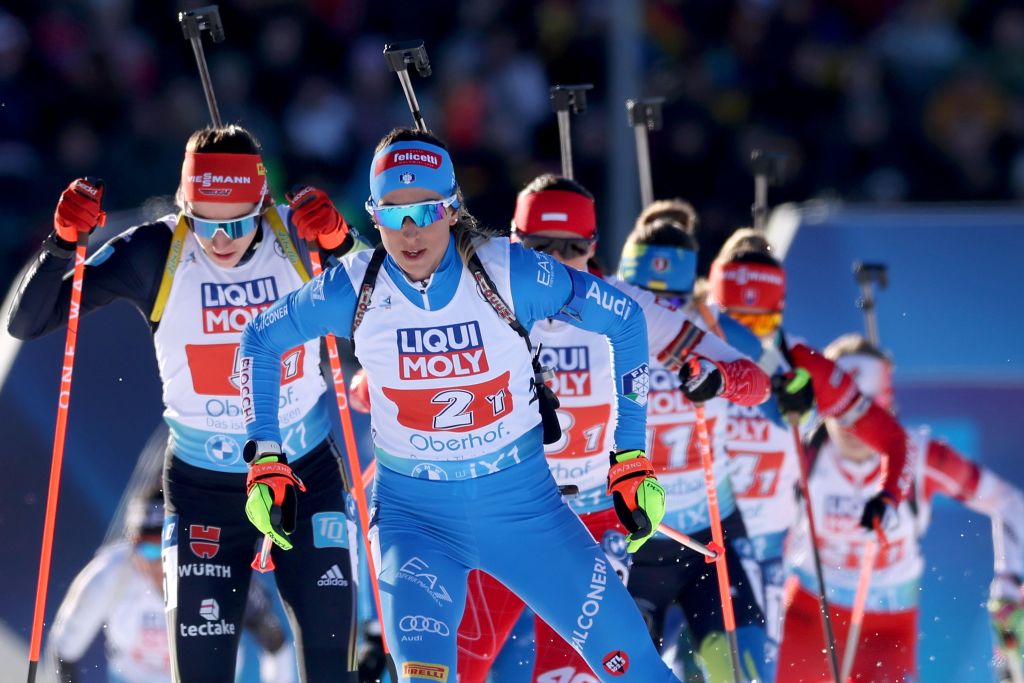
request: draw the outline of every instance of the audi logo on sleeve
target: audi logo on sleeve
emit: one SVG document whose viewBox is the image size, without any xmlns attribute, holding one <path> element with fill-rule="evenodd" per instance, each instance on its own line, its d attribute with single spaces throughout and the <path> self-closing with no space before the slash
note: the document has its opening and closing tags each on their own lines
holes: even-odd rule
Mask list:
<svg viewBox="0 0 1024 683">
<path fill-rule="evenodd" d="M 407 615 L 402 617 L 399 623 L 400 630 L 406 632 L 419 632 L 439 635 L 445 637 L 450 635 L 450 629 L 443 621 L 422 615 Z"/>
</svg>

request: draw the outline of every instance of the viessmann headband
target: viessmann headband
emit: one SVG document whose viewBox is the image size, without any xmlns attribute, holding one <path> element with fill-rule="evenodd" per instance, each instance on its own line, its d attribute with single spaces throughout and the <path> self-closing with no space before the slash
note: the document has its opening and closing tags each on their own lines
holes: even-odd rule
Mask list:
<svg viewBox="0 0 1024 683">
<path fill-rule="evenodd" d="M 182 167 L 181 180 L 183 199 L 188 202 L 247 203 L 260 203 L 268 192 L 266 171 L 260 155 L 256 154 L 208 153 L 186 152 Z"/>
</svg>

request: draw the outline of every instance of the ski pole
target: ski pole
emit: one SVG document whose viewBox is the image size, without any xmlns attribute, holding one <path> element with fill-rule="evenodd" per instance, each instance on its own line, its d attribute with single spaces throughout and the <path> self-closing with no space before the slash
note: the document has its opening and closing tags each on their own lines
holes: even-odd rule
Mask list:
<svg viewBox="0 0 1024 683">
<path fill-rule="evenodd" d="M 629 124 L 634 130 L 641 198 L 643 207 L 650 205 L 654 201 L 652 175 L 647 134 L 651 131 L 660 130 L 662 126 L 662 107 L 664 97 L 642 99 L 627 99 L 626 106 Z"/>
<path fill-rule="evenodd" d="M 713 542 L 707 545 L 703 544 L 689 536 L 663 523 L 659 525 L 658 530 L 681 545 L 705 556 L 705 562 L 709 564 L 713 562 L 724 552 L 720 546 Z"/>
<path fill-rule="evenodd" d="M 879 332 L 876 313 L 873 284 L 877 284 L 880 289 L 886 289 L 888 284 L 887 265 L 880 263 L 867 263 L 856 260 L 853 265 L 853 274 L 860 288 L 861 295 L 856 302 L 857 307 L 863 312 L 865 323 L 865 328 L 868 339 L 876 348 L 880 348 Z"/>
<path fill-rule="evenodd" d="M 89 235 L 79 233 L 75 252 L 64 355 L 59 393 L 45 516 L 29 651 L 28 683 L 35 683 L 41 647 L 43 623 L 51 565 L 53 541 L 63 459 L 72 380 L 77 342 L 78 326 L 84 277 L 84 268 Z M 103 187 L 103 180 L 86 178 L 88 182 L 98 189 Z"/>
<path fill-rule="evenodd" d="M 723 622 L 729 644 L 735 683 L 741 683 L 741 668 L 733 604 L 731 595 L 725 548 L 713 468 L 713 459 L 703 402 L 694 403 L 696 415 L 696 426 L 708 500 L 709 515 L 711 523 L 712 538 L 718 552 L 715 563 L 723 615 Z"/>
<path fill-rule="evenodd" d="M 867 595 L 870 583 L 871 574 L 874 568 L 875 560 L 878 544 L 873 536 L 866 541 L 860 567 L 857 586 L 853 605 L 850 625 L 844 649 L 840 681 L 845 682 L 849 679 L 855 659 L 864 615 Z M 876 531 L 880 530 L 876 521 Z"/>
<path fill-rule="evenodd" d="M 765 232 L 769 208 L 768 201 L 768 186 L 779 184 L 782 178 L 786 155 L 780 152 L 766 151 L 759 149 L 753 149 L 750 158 L 755 185 L 755 199 L 751 209 L 754 229 L 761 233 Z"/>
<path fill-rule="evenodd" d="M 384 45 L 384 55 L 388 62 L 391 71 L 395 72 L 405 95 L 408 105 L 413 116 L 416 127 L 423 132 L 430 132 L 421 113 L 408 71 L 410 65 L 414 66 L 419 76 L 425 78 L 431 75 L 432 71 L 423 40 L 413 40 Z"/>
<path fill-rule="evenodd" d="M 209 31 L 213 42 L 218 43 L 224 40 L 224 32 L 217 4 L 192 10 L 179 12 L 178 19 L 186 39 L 190 41 L 194 52 L 206 100 L 214 126 L 220 128 L 222 124 L 201 40 L 201 36 L 203 29 Z"/>
<path fill-rule="evenodd" d="M 593 89 L 593 84 L 579 84 L 577 85 L 558 85 L 551 87 L 550 92 L 553 109 L 556 113 L 558 123 L 562 170 L 562 176 L 569 179 L 574 179 L 573 170 L 570 119 L 570 113 L 581 114 L 586 110 L 586 91 Z"/>
<path fill-rule="evenodd" d="M 359 460 L 346 390 L 346 382 L 338 351 L 336 338 L 331 333 L 325 337 L 332 374 L 332 381 L 335 392 L 341 423 L 348 465 L 352 478 L 352 490 L 357 506 L 363 538 L 363 543 L 370 571 L 370 577 L 378 618 L 383 626 L 383 614 L 377 574 L 369 536 L 369 526 L 370 518 L 363 484 L 364 476 Z M 310 243 L 309 247 L 313 276 L 318 277 L 323 270 L 318 245 L 315 241 Z M 385 653 L 389 653 L 386 637 L 382 628 L 381 638 Z"/>
<path fill-rule="evenodd" d="M 812 502 L 810 497 L 808 465 L 802 440 L 799 431 L 799 415 L 791 413 L 786 416 L 789 422 L 799 465 L 800 478 L 799 483 L 807 519 L 813 558 L 818 587 L 819 610 L 821 615 L 828 661 L 834 681 L 840 682 L 844 680 L 839 677 L 840 670 L 837 655 L 836 644 L 829 606 L 825 590 L 825 584 L 821 561 Z"/>
</svg>

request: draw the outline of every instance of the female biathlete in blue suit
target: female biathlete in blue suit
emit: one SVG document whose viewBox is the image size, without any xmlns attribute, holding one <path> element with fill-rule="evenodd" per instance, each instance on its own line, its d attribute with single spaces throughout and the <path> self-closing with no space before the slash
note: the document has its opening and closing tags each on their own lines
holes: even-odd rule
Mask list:
<svg viewBox="0 0 1024 683">
<path fill-rule="evenodd" d="M 647 337 L 642 313 L 631 298 L 590 275 L 566 268 L 550 257 L 483 232 L 462 206 L 452 164 L 444 145 L 430 134 L 399 128 L 382 139 L 370 168 L 371 198 L 366 206 L 381 234 L 383 248 L 344 258 L 340 264 L 270 308 L 245 330 L 242 347 L 242 395 L 250 439 L 245 452 L 251 464 L 248 510 L 261 531 L 276 533 L 270 520 L 294 505 L 297 482 L 281 453 L 276 412 L 281 352 L 327 332 L 351 338 L 368 380 L 377 469 L 371 527 L 382 602 L 385 634 L 401 683 L 456 679 L 456 633 L 463 613 L 468 571 L 482 568 L 510 588 L 583 655 L 602 681 L 643 682 L 677 681 L 657 655 L 634 603 L 610 567 L 606 556 L 562 499 L 544 458 L 542 418 L 538 411 L 527 331 L 536 320 L 555 317 L 608 336 L 614 351 L 613 372 L 617 394 L 616 450 L 612 455 L 608 481 L 631 540 L 646 541 L 664 514 L 664 493 L 643 453 L 648 373 Z"/>
</svg>

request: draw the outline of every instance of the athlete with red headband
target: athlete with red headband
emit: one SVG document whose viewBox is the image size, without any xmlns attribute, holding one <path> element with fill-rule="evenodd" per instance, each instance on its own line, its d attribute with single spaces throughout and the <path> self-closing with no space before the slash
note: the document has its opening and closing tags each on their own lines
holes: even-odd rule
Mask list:
<svg viewBox="0 0 1024 683">
<path fill-rule="evenodd" d="M 947 444 L 932 437 L 927 427 L 908 431 L 906 439 L 912 475 L 910 491 L 894 511 L 886 532 L 887 544 L 880 548 L 871 573 L 859 641 L 850 680 L 888 682 L 916 681 L 917 611 L 924 560 L 919 542 L 929 525 L 932 499 L 937 494 L 948 496 L 992 518 L 995 573 L 990 590 L 990 606 L 999 635 L 1019 646 L 1024 622 L 1020 580 L 1024 572 L 1024 493 L 990 471 L 964 458 Z M 840 659 L 843 653 L 868 532 L 859 526 L 861 507 L 881 489 L 885 479 L 885 459 L 874 449 L 842 427 L 836 417 L 828 417 L 809 440 L 810 489 L 825 579 Z M 830 679 L 822 652 L 824 644 L 806 521 L 802 520 L 791 538 L 786 562 L 793 573 L 792 587 L 787 584 L 787 608 L 779 665 L 779 680 L 807 683 Z M 829 344 L 823 354 L 854 379 L 862 395 L 875 401 L 881 410 L 892 411 L 891 360 L 860 335 L 846 335 Z"/>
<path fill-rule="evenodd" d="M 81 305 L 83 314 L 124 298 L 149 320 L 163 386 L 164 416 L 170 431 L 164 475 L 166 510 L 162 552 L 166 606 L 174 680 L 192 683 L 232 681 L 254 551 L 262 537 L 245 516 L 264 521 L 267 533 L 294 551 L 274 554 L 277 584 L 292 619 L 301 673 L 305 682 L 355 681 L 354 565 L 348 549 L 353 540 L 337 453 L 330 436 L 329 403 L 319 368 L 320 350 L 316 340 L 294 346 L 281 355 L 279 407 L 284 433 L 282 445 L 305 490 L 297 507 L 293 496 L 274 511 L 261 495 L 246 501 L 245 429 L 240 416 L 238 348 L 242 330 L 257 314 L 309 279 L 307 240 L 316 240 L 323 252 L 341 255 L 353 244 L 346 222 L 323 192 L 307 186 L 289 198 L 289 205 L 276 205 L 270 195 L 257 140 L 243 128 L 233 125 L 199 130 L 188 139 L 177 198 L 179 212 L 133 228 L 109 241 L 87 261 Z M 102 185 L 79 178 L 64 191 L 55 211 L 54 228 L 21 282 L 8 322 L 10 333 L 20 339 L 36 338 L 65 324 L 70 303 L 71 279 L 66 276 L 77 239 L 102 223 Z"/>
<path fill-rule="evenodd" d="M 671 367 L 652 356 L 650 399 L 648 405 L 648 447 L 656 471 L 668 490 L 665 524 L 706 544 L 712 540 L 711 515 L 697 429 L 696 399 L 704 404 L 705 423 L 710 437 L 714 478 L 724 539 L 744 680 L 771 681 L 770 652 L 766 642 L 765 619 L 742 561 L 749 545 L 743 519 L 738 509 L 725 448 L 727 411 L 733 406 L 756 411 L 758 407 L 747 402 L 730 400 L 729 395 L 693 398 Z M 646 616 L 653 636 L 666 653 L 676 649 L 676 664 L 688 670 L 699 664 L 707 683 L 734 681 L 716 578 L 702 557 L 660 534 L 634 555 L 628 587 Z M 694 293 L 697 288 L 697 214 L 689 203 L 679 199 L 654 201 L 641 212 L 623 248 L 618 277 L 657 296 L 661 305 L 684 310 L 700 325 L 726 338 L 733 346 L 755 358 L 760 355 L 760 343 L 747 329 L 725 316 L 716 317 Z M 668 619 L 674 605 L 682 610 L 691 643 L 681 648 Z M 688 655 L 691 646 L 698 655 L 693 663 Z"/>
<path fill-rule="evenodd" d="M 837 423 L 871 443 L 877 450 L 888 454 L 891 465 L 884 486 L 862 509 L 863 524 L 869 528 L 900 500 L 910 481 L 903 430 L 891 416 L 859 393 L 853 379 L 817 351 L 783 333 L 781 326 L 785 301 L 785 273 L 766 239 L 757 231 L 747 228 L 736 231 L 727 241 L 710 268 L 709 301 L 761 338 L 763 348 L 760 363 L 763 370 L 777 376 L 773 400 L 751 409 L 730 405 L 727 443 L 732 479 L 750 539 L 743 558 L 765 610 L 770 652 L 776 653 L 782 636 L 783 542 L 798 516 L 794 487 L 800 473 L 792 433 L 781 413 L 807 413 L 815 404 L 820 415 L 836 418 Z M 782 672 L 778 680 L 789 680 Z"/>
<path fill-rule="evenodd" d="M 612 358 L 605 338 L 555 319 L 537 320 L 530 333 L 532 343 L 540 349 L 540 362 L 555 372 L 550 384 L 558 400 L 559 439 L 544 446 L 548 465 L 558 485 L 579 489 L 568 501 L 602 549 L 622 582 L 628 581 L 630 554 L 647 550 L 628 540 L 617 510 L 620 504 L 606 486 L 607 454 L 612 447 L 615 398 L 612 388 Z M 767 378 L 749 359 L 720 339 L 694 326 L 695 318 L 671 306 L 660 305 L 653 294 L 611 277 L 605 280 L 631 296 L 643 309 L 653 356 L 662 358 L 673 367 L 674 387 L 680 386 L 679 372 L 690 355 L 700 359 L 701 372 L 690 378 L 684 391 L 724 396 L 750 406 L 764 400 L 768 394 Z M 576 181 L 546 173 L 528 184 L 518 195 L 513 224 L 515 237 L 525 246 L 550 254 L 559 262 L 580 272 L 588 269 L 597 241 L 594 197 Z M 492 662 L 518 618 L 524 604 L 504 586 L 483 572 L 472 572 L 465 616 L 459 630 L 459 683 L 483 683 Z M 591 682 L 598 680 L 575 649 L 579 643 L 561 637 L 540 618 L 535 620 L 536 652 L 531 680 L 536 683 Z M 671 494 L 664 502 L 670 511 L 677 506 Z M 763 638 L 758 639 L 758 657 L 763 646 Z"/>
</svg>

